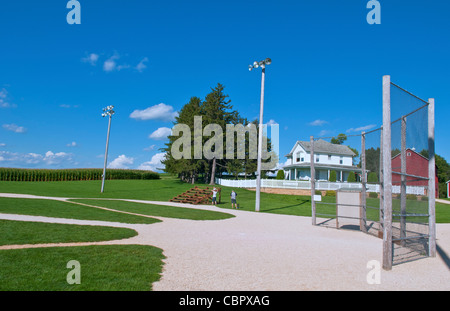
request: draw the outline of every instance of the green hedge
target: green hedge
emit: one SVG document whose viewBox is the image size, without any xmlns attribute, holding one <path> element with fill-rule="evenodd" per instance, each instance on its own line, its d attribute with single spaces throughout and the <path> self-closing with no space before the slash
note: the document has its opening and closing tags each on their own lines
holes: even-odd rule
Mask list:
<svg viewBox="0 0 450 311">
<path fill-rule="evenodd" d="M 326 196 L 335 197 L 336 197 L 336 191 L 331 190 L 327 190 L 326 192 Z"/>
<path fill-rule="evenodd" d="M 93 180 L 101 180 L 103 171 L 102 169 L 30 169 L 8 168 L 0 168 L 0 181 L 70 181 Z M 151 171 L 137 170 L 113 169 L 106 169 L 106 179 L 110 180 L 115 179 L 158 179 L 160 178 L 159 174 Z"/>
</svg>

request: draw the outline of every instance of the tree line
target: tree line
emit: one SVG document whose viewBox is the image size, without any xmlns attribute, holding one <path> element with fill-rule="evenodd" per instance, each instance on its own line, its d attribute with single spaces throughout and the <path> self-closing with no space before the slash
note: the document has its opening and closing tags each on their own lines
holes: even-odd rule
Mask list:
<svg viewBox="0 0 450 311">
<path fill-rule="evenodd" d="M 243 125 L 244 128 L 253 123 L 258 131 L 259 123 L 257 119 L 250 122 L 247 118 L 241 116 L 237 110 L 234 110 L 228 95 L 224 93 L 224 86 L 219 83 L 202 99 L 195 96 L 190 98 L 189 102 L 184 105 L 173 123 L 174 127 L 179 124 L 183 124 L 188 126 L 190 130 L 190 142 L 188 150 L 180 150 L 181 153 L 189 155 L 178 159 L 173 153 L 173 148 L 180 137 L 171 135 L 168 138 L 169 140 L 161 150 L 166 153 L 165 159 L 161 162 L 165 165 L 165 172 L 175 174 L 184 182 L 194 183 L 201 181 L 211 184 L 215 184 L 215 177 L 224 175 L 231 176 L 237 179 L 239 175 L 248 178 L 255 178 L 255 174 L 257 170 L 257 160 L 253 155 L 250 147 L 256 137 L 251 136 L 251 132 L 245 132 L 245 138 L 243 142 L 237 138 L 237 133 L 234 133 L 233 147 L 234 157 L 231 159 L 225 156 L 225 148 L 220 149 L 219 144 L 214 144 L 210 146 L 212 153 L 220 155 L 216 157 L 208 158 L 203 155 L 199 158 L 194 155 L 195 148 L 190 147 L 200 142 L 202 148 L 209 145 L 210 141 L 216 133 L 212 133 L 208 135 L 203 134 L 201 138 L 195 138 L 194 121 L 195 117 L 201 116 L 203 126 L 210 124 L 216 124 L 221 128 L 223 133 L 225 133 L 227 124 L 239 125 Z M 268 138 L 267 148 L 263 154 L 263 162 L 267 162 L 270 156 L 275 156 L 272 151 L 270 140 Z M 244 158 L 238 158 L 237 151 L 244 151 Z M 225 135 L 223 139 L 221 146 L 226 146 Z M 267 171 L 262 171 L 263 178 Z"/>
</svg>

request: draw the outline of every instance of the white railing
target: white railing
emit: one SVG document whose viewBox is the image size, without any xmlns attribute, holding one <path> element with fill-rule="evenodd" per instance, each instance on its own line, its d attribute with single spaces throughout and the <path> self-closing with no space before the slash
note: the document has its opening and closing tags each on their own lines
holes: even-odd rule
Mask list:
<svg viewBox="0 0 450 311">
<path fill-rule="evenodd" d="M 298 189 L 311 190 L 311 185 L 310 181 L 279 180 L 273 179 L 261 179 L 261 187 L 264 188 Z M 328 190 L 351 189 L 362 189 L 362 183 L 335 182 L 321 181 L 316 181 L 316 190 Z M 229 187 L 244 188 L 256 188 L 256 180 L 235 180 L 216 178 L 216 184 Z M 416 186 L 406 186 L 406 194 L 425 195 L 426 191 L 426 187 Z M 380 192 L 380 184 L 367 184 L 367 192 Z M 392 186 L 392 193 L 399 194 L 401 191 L 399 186 Z"/>
</svg>

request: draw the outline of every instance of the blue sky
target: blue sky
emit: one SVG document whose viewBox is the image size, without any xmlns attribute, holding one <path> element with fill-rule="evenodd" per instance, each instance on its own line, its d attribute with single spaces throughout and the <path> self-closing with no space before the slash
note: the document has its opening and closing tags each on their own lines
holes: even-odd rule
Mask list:
<svg viewBox="0 0 450 311">
<path fill-rule="evenodd" d="M 81 25 L 70 25 L 66 22 L 67 0 L 47 1 L 1 1 L 0 13 L 0 166 L 49 168 L 88 167 L 102 167 L 108 121 L 101 117 L 102 108 L 111 105 L 116 106 L 112 124 L 109 157 L 111 167 L 156 169 L 159 165 L 165 127 L 172 127 L 171 118 L 193 95 L 202 98 L 218 83 L 222 83 L 236 110 L 249 119 L 259 116 L 260 70 L 248 72 L 248 64 L 270 56 L 272 63 L 266 70 L 266 83 L 264 121 L 273 120 L 280 125 L 280 144 L 281 162 L 297 140 L 308 140 L 310 136 L 354 134 L 350 129 L 381 127 L 382 110 L 382 75 L 391 75 L 392 81 L 425 99 L 436 98 L 436 152 L 450 161 L 450 143 L 448 125 L 450 110 L 450 25 L 448 1 L 411 1 L 381 0 L 381 25 L 368 25 L 366 0 L 338 1 L 125 1 L 81 0 Z"/>
</svg>

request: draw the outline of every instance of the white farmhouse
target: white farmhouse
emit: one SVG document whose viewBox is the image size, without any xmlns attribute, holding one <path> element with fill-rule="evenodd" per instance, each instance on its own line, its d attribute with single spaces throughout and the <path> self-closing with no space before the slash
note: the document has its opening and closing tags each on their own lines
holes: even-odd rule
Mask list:
<svg viewBox="0 0 450 311">
<path fill-rule="evenodd" d="M 361 174 L 361 169 L 353 165 L 353 157 L 356 155 L 348 146 L 333 144 L 320 139 L 320 140 L 314 142 L 315 179 L 329 181 L 330 171 L 336 171 L 336 181 L 346 182 L 350 172 Z M 286 157 L 290 160 L 287 165 L 283 168 L 285 172 L 285 179 L 290 180 L 311 180 L 310 161 L 310 142 L 302 141 L 297 141 L 291 151 Z"/>
</svg>

